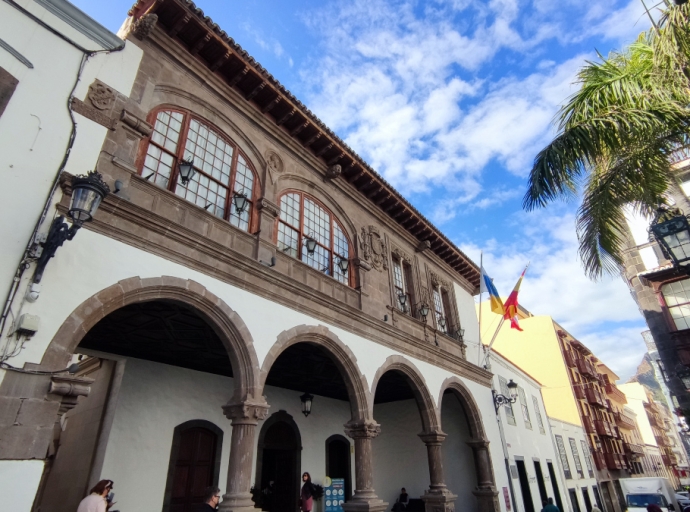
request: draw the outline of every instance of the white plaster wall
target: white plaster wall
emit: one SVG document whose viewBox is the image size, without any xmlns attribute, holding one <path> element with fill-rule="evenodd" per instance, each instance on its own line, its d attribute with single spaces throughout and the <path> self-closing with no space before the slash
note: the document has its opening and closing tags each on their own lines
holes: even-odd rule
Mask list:
<svg viewBox="0 0 690 512">
<path fill-rule="evenodd" d="M 461 327 L 465 329 L 464 337 L 464 341 L 466 345 L 466 359 L 474 364 L 478 364 L 478 359 L 479 341 L 480 337 L 477 313 L 474 297 L 470 294 L 462 287 L 454 282 L 454 287 L 458 310 L 460 318 L 459 318 Z"/>
<path fill-rule="evenodd" d="M 476 487 L 477 480 L 472 449 L 466 443 L 471 437 L 467 417 L 459 401 L 455 395 L 450 393 L 443 396 L 441 412 L 442 426 L 447 436 L 442 446 L 446 484 L 451 492 L 457 495 L 456 510 L 471 512 L 478 510 L 477 501 L 472 492 Z M 500 459 L 495 463 L 501 463 L 502 459 Z M 502 500 L 501 495 L 498 500 Z"/>
<path fill-rule="evenodd" d="M 381 424 L 381 433 L 373 442 L 374 468 L 374 485 L 378 496 L 392 505 L 400 494 L 401 487 L 405 487 L 411 498 L 420 498 L 429 485 L 428 461 L 426 447 L 418 435 L 423 430 L 419 411 L 414 399 L 374 405 L 374 418 Z"/>
<path fill-rule="evenodd" d="M 593 506 L 597 504 L 596 503 L 593 487 L 598 485 L 595 478 L 590 478 L 581 448 L 581 440 L 587 442 L 585 433 L 582 427 L 578 425 L 574 425 L 551 418 L 548 419 L 551 427 L 552 435 L 562 435 L 565 444 L 566 454 L 571 471 L 572 479 L 565 478 L 561 461 L 555 446 L 555 438 L 553 438 L 555 459 L 554 469 L 560 472 L 561 481 L 565 487 L 560 487 L 561 498 L 565 508 L 571 512 L 573 511 L 568 492 L 569 489 L 576 489 L 579 504 L 582 512 L 586 511 L 585 503 L 582 494 L 582 488 L 586 486 Z M 575 464 L 568 440 L 570 438 L 574 438 L 578 447 L 585 478 L 580 478 L 575 468 Z M 593 469 L 596 475 L 596 468 L 592 459 Z"/>
<path fill-rule="evenodd" d="M 0 460 L 0 509 L 15 512 L 29 512 L 32 506 L 33 498 L 36 494 L 44 466 L 44 461 L 28 460 L 19 461 L 11 460 Z"/>
<path fill-rule="evenodd" d="M 4 183 L 0 190 L 0 201 L 7 212 L 12 212 L 12 221 L 0 224 L 0 269 L 0 289 L 4 294 L 8 290 L 15 271 L 44 205 L 59 166 L 67 147 L 71 124 L 67 108 L 67 101 L 76 79 L 82 55 L 80 51 L 51 33 L 3 1 L 0 5 L 0 30 L 3 40 L 30 61 L 35 68 L 30 69 L 4 49 L 0 49 L 0 65 L 20 81 L 0 120 L 0 137 L 2 141 L 3 157 L 0 167 Z M 141 59 L 142 51 L 129 42 L 123 52 L 97 55 L 90 59 L 85 68 L 75 96 L 84 100 L 89 85 L 96 77 L 111 85 L 124 94 L 129 94 Z M 76 114 L 78 121 L 77 138 L 66 169 L 72 173 L 83 173 L 94 168 L 106 132 L 105 128 Z M 45 21 L 88 49 L 102 50 L 97 44 L 44 9 L 36 1 L 24 0 L 19 3 Z"/>
<path fill-rule="evenodd" d="M 647 397 L 644 388 L 641 384 L 633 382 L 624 384 L 618 386 L 621 391 L 626 395 L 627 402 L 627 406 L 635 412 L 638 428 L 642 438 L 643 444 L 653 446 L 657 446 L 656 440 L 643 404 L 647 402 Z"/>
<path fill-rule="evenodd" d="M 649 235 L 649 227 L 652 220 L 651 218 L 633 211 L 632 207 L 626 207 L 625 212 L 626 221 L 631 232 L 635 243 L 638 246 L 646 244 L 650 242 Z M 644 264 L 647 269 L 653 269 L 659 267 L 659 261 L 652 247 L 647 247 L 640 250 L 640 255 Z"/>
</svg>

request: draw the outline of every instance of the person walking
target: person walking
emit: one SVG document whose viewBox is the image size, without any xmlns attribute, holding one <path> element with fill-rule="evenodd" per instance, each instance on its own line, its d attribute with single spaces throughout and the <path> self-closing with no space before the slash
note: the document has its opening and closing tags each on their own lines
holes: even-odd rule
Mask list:
<svg viewBox="0 0 690 512">
<path fill-rule="evenodd" d="M 557 506 L 553 504 L 553 498 L 549 497 L 546 505 L 542 510 L 542 512 L 561 512 Z"/>
<path fill-rule="evenodd" d="M 314 489 L 309 472 L 305 472 L 302 477 L 304 483 L 301 490 L 300 497 L 300 509 L 304 512 L 311 512 L 313 505 L 313 497 Z"/>
<path fill-rule="evenodd" d="M 90 494 L 81 501 L 76 512 L 106 512 L 116 503 L 107 501 L 106 498 L 113 488 L 115 483 L 111 480 L 101 480 L 90 490 Z"/>
</svg>

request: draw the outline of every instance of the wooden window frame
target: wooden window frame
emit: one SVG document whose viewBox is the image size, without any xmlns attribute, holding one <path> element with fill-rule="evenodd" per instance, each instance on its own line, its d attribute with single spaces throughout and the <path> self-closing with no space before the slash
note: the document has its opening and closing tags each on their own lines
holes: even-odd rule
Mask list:
<svg viewBox="0 0 690 512">
<path fill-rule="evenodd" d="M 529 412 L 528 404 L 526 396 L 524 389 L 520 386 L 518 386 L 518 395 L 520 403 L 523 416 L 524 423 L 526 428 L 532 430 L 533 428 L 531 418 Z"/>
<path fill-rule="evenodd" d="M 503 408 L 506 415 L 506 422 L 511 425 L 517 426 L 517 424 L 514 410 L 511 403 L 506 403 Z M 510 397 L 510 392 L 507 386 L 507 380 L 499 375 L 499 383 L 501 390 L 501 394 L 507 397 Z"/>
<path fill-rule="evenodd" d="M 690 302 L 685 303 L 672 306 L 669 306 L 666 300 L 666 297 L 663 290 L 665 286 L 671 285 L 681 281 L 690 280 L 686 275 L 681 278 L 670 281 L 659 283 L 657 292 L 659 301 L 670 332 L 677 332 L 690 330 L 690 329 L 678 329 L 671 313 L 671 308 L 678 307 L 685 304 L 690 304 Z"/>
<path fill-rule="evenodd" d="M 306 249 L 304 241 L 309 234 L 305 230 L 305 210 L 304 206 L 305 198 L 307 198 L 323 209 L 330 217 L 330 235 L 329 242 L 331 247 L 326 247 L 318 241 L 318 237 L 308 237 L 314 239 L 317 245 L 328 252 L 330 254 L 329 261 L 330 266 L 328 276 L 337 282 L 352 288 L 355 282 L 352 262 L 353 256 L 353 246 L 350 237 L 343 224 L 333 212 L 321 201 L 312 195 L 303 191 L 294 189 L 289 189 L 281 192 L 277 199 L 277 203 L 279 210 L 279 215 L 275 218 L 274 233 L 274 241 L 278 246 L 279 227 L 281 223 L 286 225 L 290 229 L 295 230 L 296 228 L 281 219 L 280 214 L 282 211 L 282 200 L 285 195 L 290 194 L 299 194 L 300 214 L 298 234 L 300 238 L 298 243 L 296 259 L 313 269 L 317 270 L 302 259 L 303 254 Z M 335 252 L 334 245 L 335 230 L 333 229 L 336 222 L 347 242 L 348 254 L 347 258 L 349 262 L 347 276 L 347 282 L 343 283 L 334 276 L 335 265 L 335 256 L 342 258 L 342 255 Z M 279 246 L 277 250 L 285 252 Z"/>
<path fill-rule="evenodd" d="M 136 166 L 139 175 L 143 176 L 148 148 L 150 144 L 173 157 L 173 163 L 168 183 L 165 189 L 180 198 L 198 206 L 175 192 L 179 176 L 179 161 L 184 158 L 186 150 L 186 143 L 189 133 L 189 127 L 193 119 L 212 131 L 227 144 L 233 148 L 233 152 L 228 185 L 227 186 L 215 178 L 207 174 L 195 164 L 194 168 L 196 172 L 195 178 L 199 175 L 203 175 L 227 190 L 227 196 L 225 200 L 225 213 L 223 217 L 213 216 L 227 222 L 237 229 L 252 234 L 257 230 L 258 216 L 256 212 L 256 204 L 260 193 L 261 185 L 259 177 L 250 160 L 237 144 L 221 129 L 206 119 L 189 110 L 170 105 L 162 105 L 150 111 L 146 121 L 155 127 L 157 117 L 160 112 L 175 112 L 183 115 L 183 120 L 175 153 L 152 141 L 154 131 L 141 142 L 136 161 Z M 247 231 L 229 222 L 233 206 L 238 159 L 241 154 L 247 167 L 253 176 L 253 184 L 251 195 L 247 197 L 249 217 Z"/>
</svg>

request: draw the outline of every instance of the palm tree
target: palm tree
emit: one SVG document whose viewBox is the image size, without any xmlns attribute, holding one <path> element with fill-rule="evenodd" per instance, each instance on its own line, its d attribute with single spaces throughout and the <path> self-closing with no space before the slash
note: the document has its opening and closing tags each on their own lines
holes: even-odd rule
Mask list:
<svg viewBox="0 0 690 512">
<path fill-rule="evenodd" d="M 578 75 L 579 89 L 562 108 L 557 116 L 558 135 L 535 158 L 523 204 L 526 211 L 542 207 L 557 199 L 572 199 L 581 194 L 582 201 L 577 213 L 577 230 L 580 256 L 587 275 L 596 279 L 606 272 L 616 272 L 621 268 L 625 226 L 625 208 L 632 207 L 635 211 L 649 215 L 666 202 L 665 194 L 674 184 L 668 155 L 690 142 L 690 3 L 679 6 L 667 6 L 657 27 L 648 33 L 643 33 L 625 51 L 612 53 L 606 58 L 599 54 L 599 61 L 586 63 Z"/>
</svg>

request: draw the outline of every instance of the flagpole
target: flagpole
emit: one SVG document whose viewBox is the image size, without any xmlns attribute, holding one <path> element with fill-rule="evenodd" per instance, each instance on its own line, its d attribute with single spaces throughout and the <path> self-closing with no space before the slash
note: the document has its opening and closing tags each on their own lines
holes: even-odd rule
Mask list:
<svg viewBox="0 0 690 512">
<path fill-rule="evenodd" d="M 480 253 L 480 285 L 479 302 L 479 333 L 478 356 L 478 366 L 482 365 L 481 364 L 481 359 L 482 355 L 481 353 L 483 348 L 481 324 L 482 324 L 482 297 L 481 288 L 482 290 L 481 282 L 484 278 L 482 274 L 483 264 L 483 250 Z"/>
<path fill-rule="evenodd" d="M 502 317 L 500 322 L 492 338 L 490 343 L 485 351 L 486 353 L 485 361 L 487 360 L 490 355 L 490 352 L 493 345 L 505 321 L 505 317 Z"/>
</svg>

